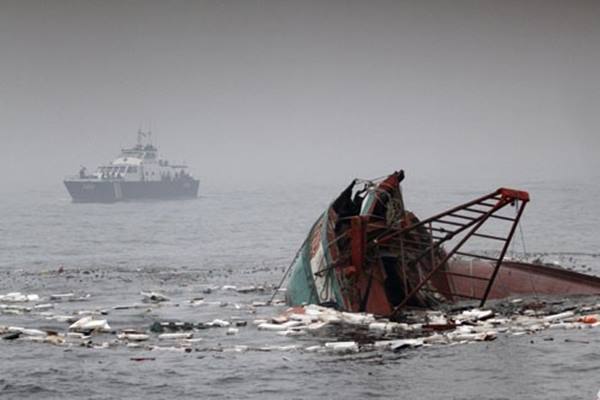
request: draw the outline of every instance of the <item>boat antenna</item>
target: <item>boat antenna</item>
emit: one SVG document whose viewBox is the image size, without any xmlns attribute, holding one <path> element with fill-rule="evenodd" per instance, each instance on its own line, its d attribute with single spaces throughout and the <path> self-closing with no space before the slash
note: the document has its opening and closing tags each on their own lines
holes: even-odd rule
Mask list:
<svg viewBox="0 0 600 400">
<path fill-rule="evenodd" d="M 138 146 L 142 146 L 142 137 L 144 137 L 147 135 L 141 130 L 143 129 L 139 128 L 137 134 L 137 144 Z"/>
</svg>

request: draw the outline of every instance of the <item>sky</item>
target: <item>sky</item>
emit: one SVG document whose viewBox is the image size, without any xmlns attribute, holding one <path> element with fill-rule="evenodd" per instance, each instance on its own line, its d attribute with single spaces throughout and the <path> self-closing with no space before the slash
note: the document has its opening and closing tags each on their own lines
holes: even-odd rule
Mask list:
<svg viewBox="0 0 600 400">
<path fill-rule="evenodd" d="M 202 181 L 225 185 L 262 184 L 272 182 L 345 182 L 353 177 L 376 177 L 404 168 L 408 177 L 435 179 L 486 180 L 499 183 L 546 179 L 598 179 L 600 143 L 600 1 L 127 1 L 123 0 L 29 1 L 0 1 L 0 134 L 1 186 L 35 187 L 41 183 L 61 185 L 65 175 L 77 173 L 81 164 L 91 169 L 116 157 L 120 148 L 135 143 L 137 129 L 150 129 L 162 155 L 173 161 L 185 161 Z"/>
</svg>

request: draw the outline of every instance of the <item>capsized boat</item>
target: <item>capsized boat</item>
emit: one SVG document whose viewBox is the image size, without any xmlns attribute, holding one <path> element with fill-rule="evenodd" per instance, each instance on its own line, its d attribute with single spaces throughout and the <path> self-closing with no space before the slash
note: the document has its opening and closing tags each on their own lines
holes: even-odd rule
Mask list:
<svg viewBox="0 0 600 400">
<path fill-rule="evenodd" d="M 94 173 L 88 174 L 85 167 L 81 168 L 77 176 L 68 177 L 63 181 L 74 202 L 95 202 L 110 203 L 119 201 L 149 199 L 176 199 L 195 198 L 198 192 L 199 180 L 192 177 L 187 171 L 188 167 L 184 164 L 172 164 L 167 160 L 159 157 L 158 150 L 151 142 L 151 132 L 138 131 L 136 146 L 122 149 L 120 155 L 108 164 L 98 167 Z"/>
<path fill-rule="evenodd" d="M 406 307 L 428 307 L 465 300 L 477 300 L 482 307 L 488 299 L 497 299 L 517 295 L 563 295 L 600 294 L 600 278 L 559 268 L 507 260 L 506 255 L 522 214 L 530 199 L 526 191 L 502 188 L 431 217 L 422 220 L 405 208 L 400 182 L 405 178 L 402 170 L 378 180 L 354 180 L 331 204 L 315 222 L 287 272 L 290 273 L 285 298 L 289 305 L 318 304 L 353 312 L 364 312 L 394 318 Z"/>
</svg>

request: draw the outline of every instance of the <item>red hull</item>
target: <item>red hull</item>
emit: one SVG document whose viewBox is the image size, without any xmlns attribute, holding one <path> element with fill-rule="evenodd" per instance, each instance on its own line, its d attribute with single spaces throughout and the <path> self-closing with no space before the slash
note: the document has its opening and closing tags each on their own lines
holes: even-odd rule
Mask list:
<svg viewBox="0 0 600 400">
<path fill-rule="evenodd" d="M 519 295 L 587 295 L 600 294 L 600 278 L 554 267 L 511 261 L 504 261 L 500 269 L 489 294 L 489 298 L 496 299 Z M 455 295 L 453 300 L 460 300 L 466 298 L 481 298 L 492 272 L 493 268 L 492 263 L 482 260 L 452 260 L 448 265 L 447 279 L 452 288 L 451 292 Z"/>
</svg>

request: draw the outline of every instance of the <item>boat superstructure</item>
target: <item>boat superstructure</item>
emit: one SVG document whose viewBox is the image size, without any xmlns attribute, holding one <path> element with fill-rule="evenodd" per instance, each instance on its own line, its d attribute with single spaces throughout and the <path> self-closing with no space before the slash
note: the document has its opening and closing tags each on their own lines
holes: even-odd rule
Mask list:
<svg viewBox="0 0 600 400">
<path fill-rule="evenodd" d="M 197 196 L 199 181 L 191 176 L 187 171 L 187 166 L 183 164 L 172 164 L 167 160 L 159 157 L 158 150 L 151 142 L 151 133 L 138 131 L 137 144 L 130 148 L 123 148 L 119 156 L 106 165 L 99 166 L 94 173 L 88 174 L 85 167 L 81 168 L 78 175 L 66 178 L 64 183 L 74 202 L 113 202 L 126 200 L 147 199 L 193 198 Z"/>
</svg>

